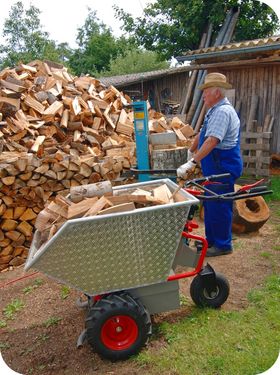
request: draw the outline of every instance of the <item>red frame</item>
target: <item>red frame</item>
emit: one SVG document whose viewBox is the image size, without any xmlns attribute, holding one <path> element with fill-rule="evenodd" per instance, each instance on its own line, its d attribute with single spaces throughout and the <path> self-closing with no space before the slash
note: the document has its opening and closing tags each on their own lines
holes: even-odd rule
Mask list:
<svg viewBox="0 0 280 375">
<path fill-rule="evenodd" d="M 200 272 L 202 268 L 204 259 L 205 258 L 208 246 L 208 242 L 207 241 L 204 237 L 196 235 L 191 234 L 187 232 L 183 231 L 182 234 L 183 237 L 196 240 L 201 241 L 203 246 L 201 252 L 196 268 L 192 271 L 185 272 L 169 276 L 167 280 L 167 281 L 171 281 L 180 279 L 188 277 L 194 276 Z M 190 222 L 187 222 L 187 228 L 190 224 Z"/>
<path fill-rule="evenodd" d="M 201 254 L 196 267 L 193 271 L 185 272 L 178 274 L 172 275 L 168 277 L 167 281 L 171 281 L 180 279 L 188 277 L 194 276 L 200 272 L 203 266 L 203 262 L 208 248 L 208 244 L 207 240 L 203 237 L 195 235 L 190 234 L 193 228 L 197 228 L 199 226 L 191 220 L 186 222 L 185 228 L 187 231 L 182 231 L 182 236 L 186 238 L 193 239 L 201 241 L 203 245 L 202 248 Z M 241 187 L 238 191 L 245 191 L 250 189 L 260 184 L 265 179 L 261 179 L 255 183 L 246 185 Z M 189 193 L 195 196 L 199 197 L 202 192 L 198 190 L 186 188 L 185 190 Z M 205 181 L 202 186 L 208 185 L 210 182 Z M 213 182 L 217 184 L 219 182 Z"/>
</svg>

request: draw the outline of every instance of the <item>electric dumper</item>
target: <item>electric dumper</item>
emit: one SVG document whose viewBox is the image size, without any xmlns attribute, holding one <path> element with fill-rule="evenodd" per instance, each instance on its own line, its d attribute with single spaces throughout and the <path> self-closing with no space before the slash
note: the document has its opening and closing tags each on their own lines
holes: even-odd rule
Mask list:
<svg viewBox="0 0 280 375">
<path fill-rule="evenodd" d="M 198 205 L 200 199 L 240 199 L 250 195 L 260 195 L 260 191 L 254 192 L 248 189 L 220 197 L 203 196 L 204 182 L 219 180 L 219 175 L 186 182 L 186 189 L 178 189 L 178 185 L 170 179 L 154 179 L 149 170 L 148 119 L 146 102 L 135 102 L 133 105 L 135 117 L 135 134 L 137 146 L 137 154 L 139 181 L 133 184 L 113 187 L 114 194 L 128 193 L 138 188 L 147 189 L 166 184 L 170 191 L 176 193 L 172 203 L 140 208 L 132 211 L 73 219 L 66 221 L 48 242 L 41 244 L 40 233 L 36 230 L 24 269 L 34 268 L 50 277 L 83 293 L 86 298 L 82 305 L 87 310 L 84 329 L 78 339 L 78 347 L 87 341 L 95 351 L 103 357 L 112 360 L 126 359 L 135 354 L 145 345 L 152 332 L 151 315 L 180 308 L 179 287 L 179 280 L 189 277 L 194 277 L 190 287 L 190 295 L 196 306 L 218 308 L 227 300 L 229 293 L 229 283 L 223 275 L 216 273 L 209 264 L 203 265 L 208 245 L 206 239 L 191 232 L 197 226 L 193 221 L 194 208 Z M 187 190 L 192 185 L 203 188 L 199 192 Z M 177 272 L 177 266 L 184 267 L 184 272 Z"/>
</svg>

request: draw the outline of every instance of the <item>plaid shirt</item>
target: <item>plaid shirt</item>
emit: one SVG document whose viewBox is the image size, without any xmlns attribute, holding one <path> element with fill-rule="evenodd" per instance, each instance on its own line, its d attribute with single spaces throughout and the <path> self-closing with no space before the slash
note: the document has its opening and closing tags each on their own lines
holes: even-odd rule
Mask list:
<svg viewBox="0 0 280 375">
<path fill-rule="evenodd" d="M 220 141 L 216 148 L 221 149 L 230 149 L 237 145 L 238 140 L 240 125 L 240 121 L 237 114 L 235 110 L 226 97 L 219 102 L 207 111 L 204 122 L 204 126 L 206 126 L 206 132 L 205 137 L 212 136 L 216 138 Z"/>
</svg>

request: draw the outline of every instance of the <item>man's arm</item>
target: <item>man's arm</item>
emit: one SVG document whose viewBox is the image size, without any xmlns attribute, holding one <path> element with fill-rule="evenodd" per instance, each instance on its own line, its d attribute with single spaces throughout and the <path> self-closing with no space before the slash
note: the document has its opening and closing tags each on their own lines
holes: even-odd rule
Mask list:
<svg viewBox="0 0 280 375">
<path fill-rule="evenodd" d="M 195 137 L 193 142 L 192 145 L 189 150 L 193 153 L 197 150 L 199 141 L 199 137 L 200 133 L 198 133 Z"/>
<path fill-rule="evenodd" d="M 220 142 L 219 139 L 211 136 L 209 136 L 204 142 L 200 149 L 194 154 L 193 159 L 196 161 L 194 162 L 198 162 L 201 160 L 211 152 L 218 144 Z"/>
<path fill-rule="evenodd" d="M 209 136 L 205 141 L 201 147 L 193 156 L 188 162 L 180 166 L 177 170 L 177 176 L 182 178 L 185 179 L 187 178 L 187 172 L 195 168 L 196 164 L 196 162 L 198 162 L 210 153 L 216 146 L 219 142 L 219 139 L 211 136 Z M 195 150 L 195 147 L 193 143 L 192 149 Z M 197 140 L 198 142 L 198 137 Z"/>
</svg>

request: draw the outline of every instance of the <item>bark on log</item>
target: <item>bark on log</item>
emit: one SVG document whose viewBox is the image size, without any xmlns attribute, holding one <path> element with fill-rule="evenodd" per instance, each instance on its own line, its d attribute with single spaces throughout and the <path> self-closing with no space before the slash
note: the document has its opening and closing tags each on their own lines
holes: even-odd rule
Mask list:
<svg viewBox="0 0 280 375">
<path fill-rule="evenodd" d="M 233 215 L 232 232 L 238 234 L 255 232 L 259 230 L 266 222 L 269 218 L 270 214 L 270 210 L 265 201 L 261 196 L 256 196 L 258 197 L 253 197 L 235 201 L 233 203 Z M 203 207 L 201 204 L 199 216 L 204 221 L 204 212 Z"/>
<path fill-rule="evenodd" d="M 233 207 L 233 220 L 232 231 L 237 234 L 244 233 L 254 232 L 259 230 L 266 222 L 269 218 L 270 214 L 270 210 L 262 196 L 256 196 L 258 197 L 253 197 L 235 201 Z"/>
<path fill-rule="evenodd" d="M 85 185 L 73 187 L 70 189 L 70 193 L 71 201 L 75 203 L 79 202 L 80 201 L 85 197 L 90 198 L 96 196 L 100 196 L 100 197 L 105 194 L 109 195 L 112 194 L 112 185 L 110 181 L 104 181 L 94 184 Z"/>
</svg>

